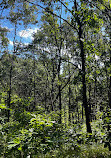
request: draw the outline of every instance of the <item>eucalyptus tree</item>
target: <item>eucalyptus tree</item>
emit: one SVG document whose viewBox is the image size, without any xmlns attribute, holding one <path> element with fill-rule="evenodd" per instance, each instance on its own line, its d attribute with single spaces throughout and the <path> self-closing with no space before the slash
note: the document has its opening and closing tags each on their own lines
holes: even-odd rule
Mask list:
<svg viewBox="0 0 111 158">
<path fill-rule="evenodd" d="M 61 96 L 61 79 L 60 75 L 61 71 L 61 53 L 63 48 L 63 44 L 61 40 L 60 29 L 61 29 L 58 24 L 57 21 L 57 19 L 52 16 L 51 15 L 46 13 L 46 15 L 42 17 L 42 20 L 45 21 L 41 30 L 37 32 L 38 33 L 34 35 L 34 40 L 32 44 L 33 45 L 35 46 L 36 44 L 36 48 L 38 47 L 40 53 L 38 56 L 40 61 L 40 59 L 42 59 L 43 65 L 46 70 L 47 75 L 48 85 L 50 97 L 50 103 L 48 102 L 46 103 L 50 104 L 51 102 L 51 109 L 52 111 L 56 109 L 56 108 L 54 105 L 58 98 L 60 99 L 58 101 L 59 105 L 59 109 L 61 112 Z M 45 92 L 46 97 L 49 98 L 48 97 Z M 61 121 L 61 115 L 60 117 L 60 123 Z M 51 85 L 48 84 L 51 82 Z M 58 88 L 58 93 L 57 91 Z M 47 84 L 47 80 L 46 83 Z M 47 85 L 45 86 L 47 87 Z"/>
<path fill-rule="evenodd" d="M 88 10 L 87 5 L 81 2 L 80 6 L 79 3 L 75 1 L 74 0 L 74 5 L 71 11 L 67 6 L 67 4 L 62 2 L 63 1 L 59 1 L 57 2 L 64 6 L 67 12 L 68 11 L 70 12 L 72 17 L 70 18 L 72 18 L 71 23 L 67 20 L 63 18 L 62 19 L 62 15 L 60 15 L 53 13 L 53 11 L 50 6 L 50 5 L 47 6 L 45 1 L 44 3 L 46 6 L 46 8 L 39 5 L 42 9 L 44 9 L 47 13 L 48 16 L 50 14 L 51 17 L 51 14 L 65 21 L 69 24 L 69 26 L 76 30 L 77 32 L 79 43 L 80 54 L 81 58 L 82 70 L 82 78 L 83 90 L 82 95 L 83 93 L 83 105 L 85 109 L 86 121 L 87 128 L 87 132 L 91 133 L 92 132 L 91 130 L 89 112 L 87 103 L 86 88 L 86 81 L 85 77 L 86 73 L 85 66 L 85 54 L 83 38 L 83 28 L 87 23 L 87 21 L 89 22 L 90 20 L 89 19 L 87 20 Z M 38 4 L 35 3 L 35 4 L 36 5 L 38 6 Z M 86 12 L 87 14 L 83 14 Z M 31 3 L 33 4 L 34 4 L 34 3 Z"/>
<path fill-rule="evenodd" d="M 1 21 L 3 21 L 7 19 L 10 25 L 10 22 L 14 27 L 14 31 L 13 44 L 13 48 L 12 53 L 13 55 L 10 62 L 10 68 L 9 72 L 10 70 L 9 81 L 10 81 L 9 85 L 8 96 L 8 100 L 7 104 L 8 108 L 11 108 L 11 104 L 12 90 L 13 85 L 12 81 L 14 65 L 13 66 L 14 60 L 14 56 L 16 55 L 17 51 L 17 47 L 16 43 L 17 39 L 16 37 L 17 33 L 17 29 L 22 23 L 26 26 L 28 24 L 32 22 L 33 23 L 34 21 L 34 25 L 37 21 L 35 19 L 35 14 L 34 14 L 37 10 L 38 9 L 34 6 L 30 5 L 27 5 L 29 4 L 25 2 L 27 1 L 18 1 L 20 0 L 15 1 L 11 0 L 11 1 L 4 0 L 0 2 L 0 8 L 1 6 L 0 15 Z M 8 110 L 8 122 L 9 120 L 10 114 L 10 110 Z M 4 17 L 4 13 L 5 11 L 5 15 Z M 28 15 L 30 16 L 27 16 Z"/>
<path fill-rule="evenodd" d="M 32 43 L 28 47 L 30 51 L 33 51 L 38 54 L 37 55 L 38 62 L 42 63 L 45 71 L 46 71 L 45 74 L 47 74 L 47 79 L 43 78 L 46 84 L 46 88 L 43 87 L 43 91 L 45 92 L 41 92 L 46 99 L 45 100 L 45 107 L 47 107 L 47 104 L 51 105 L 51 111 L 56 110 L 59 108 L 60 112 L 63 108 L 61 106 L 62 102 L 64 102 L 62 92 L 63 90 L 73 78 L 74 74 L 74 73 L 71 72 L 68 76 L 69 77 L 64 78 L 64 74 L 62 73 L 64 68 L 64 63 L 72 64 L 74 68 L 74 69 L 78 69 L 77 61 L 73 61 L 74 60 L 72 56 L 71 58 L 71 54 L 73 54 L 73 51 L 74 47 L 70 44 L 77 40 L 73 37 L 74 33 L 68 26 L 68 24 L 66 27 L 66 23 L 59 25 L 56 18 L 53 16 L 47 13 L 44 14 L 46 15 L 42 17 L 43 22 L 43 26 L 37 32 L 34 36 L 34 39 Z M 58 101 L 59 105 L 60 106 L 56 106 Z M 72 60 L 72 62 L 71 61 L 69 62 L 69 60 Z M 76 41 L 75 44 L 76 46 Z"/>
<path fill-rule="evenodd" d="M 109 106 L 111 109 L 111 77 L 110 75 L 111 71 L 110 73 L 111 58 L 111 52 L 110 48 L 111 40 L 111 33 L 110 29 L 111 21 L 111 6 L 110 2 L 111 4 L 110 0 L 97 0 L 99 1 L 95 0 L 93 1 L 87 0 L 87 2 L 91 5 L 89 6 L 96 7 L 99 12 L 99 17 L 103 19 L 104 24 L 103 28 L 105 29 L 104 33 L 106 34 L 102 36 L 107 36 L 109 40 L 108 41 L 109 49 L 107 50 L 109 53 L 109 69 L 108 67 L 109 71 L 108 70 L 109 77 L 107 78 L 110 78 L 109 83 L 109 91 L 108 89 L 109 97 Z"/>
<path fill-rule="evenodd" d="M 78 53 L 80 57 L 81 71 L 82 81 L 82 96 L 83 106 L 85 110 L 86 122 L 87 128 L 87 132 L 91 133 L 92 132 L 90 122 L 90 111 L 88 106 L 87 95 L 87 88 L 86 83 L 87 85 L 86 78 L 86 53 L 87 55 L 86 49 L 87 51 L 86 44 L 86 36 L 84 36 L 86 29 L 88 29 L 94 27 L 98 29 L 98 14 L 92 4 L 94 4 L 98 9 L 99 3 L 100 2 L 105 5 L 102 1 L 96 2 L 98 1 L 91 2 L 93 1 L 81 1 L 83 0 L 78 1 L 74 0 L 73 2 L 64 2 L 60 0 L 56 1 L 40 1 L 40 3 L 37 1 L 24 0 L 22 1 L 18 0 L 14 1 L 8 1 L 4 0 L 0 4 L 3 10 L 7 8 L 9 9 L 10 16 L 8 19 L 12 22 L 17 24 L 23 20 L 24 24 L 28 24 L 28 22 L 37 22 L 36 19 L 35 13 L 38 13 L 38 7 L 47 18 L 48 22 L 51 27 L 50 29 L 48 28 L 51 32 L 50 36 L 52 37 L 51 34 L 54 35 L 52 39 L 54 40 L 55 44 L 59 46 L 58 52 L 60 52 L 63 40 L 61 37 L 62 33 L 59 29 L 60 36 L 58 36 L 58 22 L 66 22 L 69 26 L 73 30 L 76 32 L 78 49 Z M 58 69 L 58 76 L 59 80 L 61 80 L 60 76 L 61 58 L 60 54 L 61 53 L 57 54 L 58 58 L 58 63 L 60 64 L 57 64 Z M 59 96 L 60 109 L 61 107 L 61 89 L 61 84 L 57 87 L 59 87 L 59 95 L 56 96 L 58 97 Z M 53 21 L 54 17 L 56 17 L 61 20 L 56 21 L 56 25 L 55 25 Z M 109 8 L 107 12 L 108 18 L 110 17 L 109 12 Z M 60 14 L 60 11 L 62 7 L 62 14 Z M 67 15 L 69 15 L 70 19 L 67 18 Z M 53 90 L 53 83 L 52 85 L 52 92 Z M 102 10 L 106 13 L 105 9 Z M 64 15 L 64 14 L 66 14 L 66 19 Z M 73 7 L 71 9 L 70 5 L 71 6 Z M 29 15 L 31 16 L 27 16 L 27 14 Z M 45 21 L 47 21 L 46 18 Z M 55 28 L 57 25 L 56 29 Z"/>
<path fill-rule="evenodd" d="M 71 22 L 66 19 L 62 17 L 62 15 L 57 14 L 54 12 L 53 11 L 49 4 L 49 3 L 44 2 L 44 6 L 45 4 L 46 6 L 47 7 L 43 6 L 45 7 L 39 5 L 39 4 L 33 2 L 27 1 L 28 2 L 32 4 L 36 4 L 35 5 L 40 7 L 45 10 L 46 13 L 47 11 L 47 15 L 49 14 L 55 16 L 56 16 L 61 19 L 68 23 L 70 27 L 71 27 L 75 30 L 76 30 L 78 36 L 79 46 L 80 54 L 81 58 L 82 70 L 82 78 L 83 90 L 82 95 L 83 93 L 83 105 L 85 109 L 86 120 L 87 130 L 90 134 L 91 132 L 90 120 L 89 115 L 90 115 L 89 112 L 87 103 L 86 88 L 86 82 L 85 77 L 86 73 L 85 66 L 85 54 L 83 38 L 83 34 L 84 28 L 88 23 L 89 22 L 91 22 L 90 18 L 87 18 L 88 16 L 89 11 L 88 6 L 89 5 L 86 5 L 86 3 L 79 2 L 81 3 L 76 2 L 76 0 L 74 1 L 74 5 L 72 9 L 72 10 L 67 7 L 67 3 L 61 2 L 63 1 L 60 1 L 56 2 L 62 5 L 60 6 L 62 6 L 66 9 L 66 13 L 68 11 L 70 13 L 71 17 Z M 54 2 L 55 4 L 57 3 L 55 2 Z M 94 19 L 93 16 L 92 19 Z M 95 21 L 93 20 L 92 20 L 93 22 Z"/>
</svg>

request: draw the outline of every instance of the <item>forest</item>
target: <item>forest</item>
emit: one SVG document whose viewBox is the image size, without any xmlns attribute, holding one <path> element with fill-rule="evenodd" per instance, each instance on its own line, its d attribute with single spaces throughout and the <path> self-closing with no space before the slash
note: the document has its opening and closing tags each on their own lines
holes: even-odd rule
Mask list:
<svg viewBox="0 0 111 158">
<path fill-rule="evenodd" d="M 111 158 L 111 0 L 26 0 L 0 0 L 0 157 L 3 158 Z M 35 27 L 35 29 L 29 37 L 26 30 L 31 31 L 30 27 Z M 26 34 L 23 36 L 22 27 Z M 10 26 L 14 26 L 10 30 Z M 30 42 L 26 42 L 31 38 Z"/>
</svg>

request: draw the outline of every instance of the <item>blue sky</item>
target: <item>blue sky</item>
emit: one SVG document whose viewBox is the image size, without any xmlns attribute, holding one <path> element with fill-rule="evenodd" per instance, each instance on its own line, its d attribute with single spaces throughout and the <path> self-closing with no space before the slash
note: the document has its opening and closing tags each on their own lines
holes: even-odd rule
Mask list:
<svg viewBox="0 0 111 158">
<path fill-rule="evenodd" d="M 36 25 L 31 25 L 33 24 L 28 25 L 26 29 L 23 24 L 22 22 L 22 25 L 17 25 L 16 36 L 16 40 L 19 42 L 21 42 L 27 45 L 29 43 L 33 40 L 33 36 L 32 38 L 33 33 L 37 32 L 37 31 L 40 27 L 41 23 L 40 19 L 41 17 L 41 13 L 39 13 L 37 18 L 38 22 Z M 4 27 L 9 29 L 9 31 L 7 35 L 7 36 L 9 40 L 9 50 L 13 50 L 13 42 L 15 34 L 14 27 L 15 26 L 11 23 L 10 23 L 8 19 L 5 18 L 9 15 L 9 10 L 5 9 L 2 14 L 3 17 L 4 15 L 5 19 L 1 20 L 0 19 L 0 23 L 1 27 Z M 62 17 L 67 18 L 65 17 L 69 16 L 69 13 L 65 14 L 64 7 L 62 10 Z M 67 7 L 71 9 L 72 8 L 71 4 Z M 1 12 L 0 14 L 1 16 Z"/>
<path fill-rule="evenodd" d="M 33 36 L 32 38 L 33 33 L 37 32 L 37 30 L 38 30 L 40 26 L 38 25 L 31 25 L 27 26 L 27 28 L 24 27 L 24 25 L 18 25 L 16 31 L 16 40 L 19 42 L 21 42 L 27 45 L 29 43 L 33 40 Z M 8 20 L 3 20 L 1 26 L 6 28 L 10 31 L 7 33 L 7 36 L 9 40 L 9 49 L 12 50 L 13 48 L 13 42 L 15 34 L 15 26 L 11 24 Z"/>
<path fill-rule="evenodd" d="M 17 26 L 16 33 L 16 40 L 19 42 L 21 42 L 27 45 L 29 43 L 33 40 L 33 36 L 32 38 L 33 33 L 37 32 L 37 31 L 40 27 L 40 25 L 41 21 L 40 23 L 41 14 L 38 14 L 37 20 L 40 22 L 37 24 L 32 25 L 32 24 L 27 25 L 27 27 L 24 26 L 22 21 L 21 20 L 21 25 L 18 24 Z M 9 40 L 9 50 L 12 51 L 13 49 L 13 44 L 15 33 L 15 28 L 14 24 L 11 23 L 7 18 L 8 15 L 9 17 L 9 10 L 5 9 L 4 9 L 2 13 L 0 9 L 0 17 L 4 17 L 4 19 L 0 19 L 0 26 L 4 28 L 6 28 L 10 31 L 7 34 L 7 36 Z"/>
</svg>

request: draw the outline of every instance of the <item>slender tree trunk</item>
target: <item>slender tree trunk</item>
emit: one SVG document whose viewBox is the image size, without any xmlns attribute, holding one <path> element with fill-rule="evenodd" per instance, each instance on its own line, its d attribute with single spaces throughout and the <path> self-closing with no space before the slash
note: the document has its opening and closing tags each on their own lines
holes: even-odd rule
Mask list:
<svg viewBox="0 0 111 158">
<path fill-rule="evenodd" d="M 69 72 L 69 125 L 71 121 L 71 93 L 70 80 L 70 64 L 68 62 Z"/>
<path fill-rule="evenodd" d="M 95 78 L 94 83 L 94 108 L 96 112 L 97 106 L 97 101 L 96 97 L 97 89 L 97 75 L 95 71 L 95 73 L 94 80 Z M 96 114 L 94 114 L 94 120 L 96 120 Z M 95 62 L 95 64 L 96 64 L 96 63 Z"/>
<path fill-rule="evenodd" d="M 109 52 L 110 50 L 109 54 L 110 52 L 110 77 L 109 90 L 109 107 L 111 110 L 111 45 L 110 48 Z M 111 121 L 109 125 L 108 123 L 108 130 L 107 128 L 108 132 L 108 137 L 111 138 L 111 126 L 110 128 Z M 111 150 L 111 144 L 109 142 L 108 146 L 110 152 Z M 110 46 L 111 44 L 111 33 L 110 35 Z M 111 113 L 106 114 L 109 116 L 107 117 L 110 117 L 109 114 Z M 111 118 L 109 118 L 109 119 L 110 119 Z"/>
<path fill-rule="evenodd" d="M 111 66 L 110 69 L 110 77 L 109 90 L 109 106 L 111 110 Z M 110 67 L 111 65 L 111 45 L 110 47 Z M 111 38 L 110 40 L 110 45 L 111 43 Z"/>
<path fill-rule="evenodd" d="M 60 115 L 59 122 L 61 125 L 62 121 L 62 108 L 61 95 L 61 79 L 60 75 L 61 67 L 61 52 L 62 44 L 63 40 L 62 42 L 62 36 L 61 23 L 61 17 L 60 20 L 60 41 L 59 54 L 59 59 L 58 72 L 59 88 L 58 86 L 59 94 L 59 107 Z M 61 9 L 60 18 L 62 14 L 62 3 L 61 5 Z"/>
<path fill-rule="evenodd" d="M 46 88 L 45 93 L 45 109 L 48 111 L 52 110 L 50 108 L 50 106 L 48 109 L 47 102 L 47 94 L 48 82 L 48 75 L 47 73 L 47 78 L 45 88 Z M 48 66 L 47 65 L 47 67 L 48 67 Z"/>
<path fill-rule="evenodd" d="M 79 108 L 77 104 L 77 122 L 79 123 L 80 122 L 79 115 Z"/>
<path fill-rule="evenodd" d="M 55 75 L 54 64 L 54 60 L 52 58 L 53 69 L 53 73 L 52 82 L 50 83 L 52 83 L 51 96 L 51 105 L 52 107 L 51 108 L 53 112 L 54 110 L 54 106 L 53 102 L 54 96 L 54 85 Z"/>
<path fill-rule="evenodd" d="M 89 98 L 88 102 L 89 106 L 89 113 L 91 114 L 91 84 L 89 86 Z M 90 116 L 90 120 L 92 120 L 92 115 L 91 115 Z"/>
<path fill-rule="evenodd" d="M 62 116 L 61 111 L 62 113 L 61 109 L 62 110 L 61 97 L 61 85 L 59 85 L 59 107 L 60 115 L 59 122 L 61 125 L 62 121 Z"/>
<path fill-rule="evenodd" d="M 59 117 L 59 121 L 60 125 L 62 122 L 62 118 L 61 114 L 62 110 L 61 112 L 62 107 L 61 98 L 61 85 L 60 81 L 61 83 L 60 72 L 61 62 L 61 58 L 60 54 L 61 48 L 59 51 L 59 59 L 58 72 L 58 79 L 59 83 L 58 87 L 58 91 L 59 105 L 59 109 L 60 113 Z"/>
<path fill-rule="evenodd" d="M 70 96 L 71 91 L 70 84 L 69 87 L 69 125 L 71 121 L 71 94 Z"/>
<path fill-rule="evenodd" d="M 33 89 L 34 87 L 34 92 L 33 96 L 34 94 L 34 99 L 33 110 L 32 111 L 36 110 L 35 109 L 36 103 L 36 93 L 35 88 L 36 90 L 35 77 L 35 57 L 33 53 L 33 55 L 34 67 L 33 72 L 34 78 Z"/>
<path fill-rule="evenodd" d="M 84 122 L 84 107 L 82 105 L 82 122 Z"/>
<path fill-rule="evenodd" d="M 9 85 L 8 98 L 8 106 L 9 110 L 8 108 L 7 120 L 9 123 L 10 119 L 10 113 L 11 101 L 11 97 L 12 83 L 12 66 L 11 64 L 10 71 L 9 81 Z"/>
</svg>

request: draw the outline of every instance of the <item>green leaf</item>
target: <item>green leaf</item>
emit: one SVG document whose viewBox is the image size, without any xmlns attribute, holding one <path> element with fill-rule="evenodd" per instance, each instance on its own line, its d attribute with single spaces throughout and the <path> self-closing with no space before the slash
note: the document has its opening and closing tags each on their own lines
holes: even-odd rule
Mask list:
<svg viewBox="0 0 111 158">
<path fill-rule="evenodd" d="M 13 148 L 14 147 L 15 147 L 19 144 L 9 144 L 8 147 L 9 150 Z"/>
<path fill-rule="evenodd" d="M 8 108 L 4 105 L 6 104 L 0 104 L 0 109 L 6 109 Z"/>
<path fill-rule="evenodd" d="M 20 151 L 22 151 L 22 147 L 21 146 L 17 149 Z"/>
<path fill-rule="evenodd" d="M 68 6 L 69 5 L 68 2 L 65 2 L 65 5 Z"/>
</svg>

